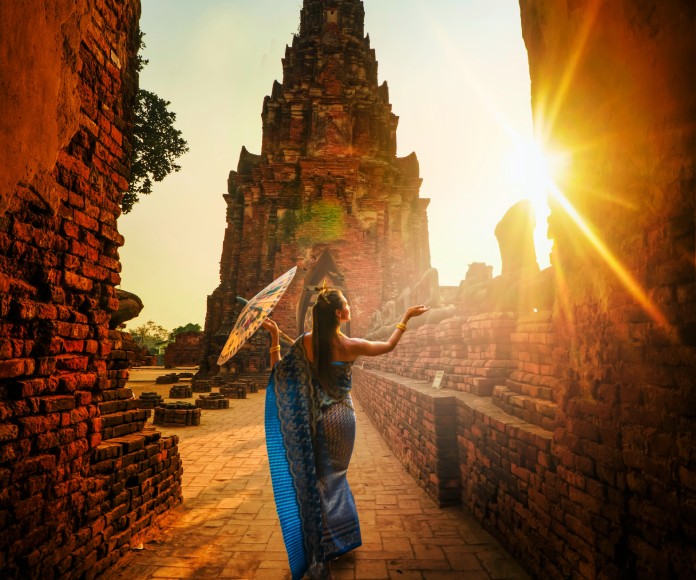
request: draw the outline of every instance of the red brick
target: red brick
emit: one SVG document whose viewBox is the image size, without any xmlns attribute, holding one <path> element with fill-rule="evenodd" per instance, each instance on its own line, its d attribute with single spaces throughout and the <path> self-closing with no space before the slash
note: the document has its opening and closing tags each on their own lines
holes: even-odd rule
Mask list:
<svg viewBox="0 0 696 580">
<path fill-rule="evenodd" d="M 81 267 L 81 271 L 82 275 L 93 280 L 102 281 L 108 277 L 108 272 L 103 268 L 90 263 L 84 262 Z"/>
<path fill-rule="evenodd" d="M 93 231 L 99 231 L 99 222 L 92 217 L 81 211 L 75 211 L 73 215 L 74 215 L 74 220 L 77 225 L 83 228 Z"/>
<path fill-rule="evenodd" d="M 93 284 L 92 280 L 78 275 L 67 270 L 64 274 L 64 278 L 66 286 L 71 289 L 81 292 L 88 292 L 92 290 Z"/>
<path fill-rule="evenodd" d="M 80 233 L 80 229 L 78 225 L 74 222 L 70 221 L 63 221 L 63 230 L 66 236 L 75 239 L 79 239 Z"/>
<path fill-rule="evenodd" d="M 0 424 L 0 443 L 2 443 L 13 440 L 17 438 L 19 433 L 19 429 L 17 425 L 9 424 Z"/>
<path fill-rule="evenodd" d="M 21 376 L 25 374 L 26 363 L 26 359 L 15 359 L 11 360 L 0 361 L 0 379 L 6 379 Z"/>
<path fill-rule="evenodd" d="M 57 412 L 52 414 L 35 417 L 31 417 L 21 418 L 17 420 L 21 429 L 22 437 L 30 437 L 41 433 L 45 433 L 49 431 L 56 430 L 60 424 L 60 416 Z"/>
<path fill-rule="evenodd" d="M 58 411 L 72 410 L 75 406 L 75 398 L 71 396 L 54 396 L 52 397 L 42 397 L 40 401 L 42 412 L 47 413 L 52 413 Z"/>
<path fill-rule="evenodd" d="M 90 360 L 85 356 L 66 355 L 62 355 L 57 358 L 57 369 L 65 371 L 86 371 Z"/>
</svg>

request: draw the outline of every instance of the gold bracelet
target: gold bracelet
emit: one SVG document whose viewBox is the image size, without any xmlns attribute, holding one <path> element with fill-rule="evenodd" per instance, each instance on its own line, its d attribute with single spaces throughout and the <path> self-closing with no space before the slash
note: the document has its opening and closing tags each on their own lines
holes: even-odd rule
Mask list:
<svg viewBox="0 0 696 580">
<path fill-rule="evenodd" d="M 407 329 L 407 325 L 403 323 L 398 323 L 397 325 L 396 323 L 396 328 L 402 330 L 404 333 Z"/>
<path fill-rule="evenodd" d="M 269 353 L 272 354 L 276 352 L 280 352 L 281 348 L 280 345 L 276 345 L 276 346 L 270 348 Z"/>
</svg>

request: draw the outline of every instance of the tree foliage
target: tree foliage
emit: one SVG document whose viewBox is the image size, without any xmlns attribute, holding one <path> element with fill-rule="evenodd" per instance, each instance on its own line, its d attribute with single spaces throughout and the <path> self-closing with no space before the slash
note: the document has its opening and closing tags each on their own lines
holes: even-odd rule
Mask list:
<svg viewBox="0 0 696 580">
<path fill-rule="evenodd" d="M 168 109 L 170 102 L 147 90 L 139 89 L 135 109 L 135 122 L 132 143 L 130 189 L 124 193 L 121 204 L 123 213 L 129 213 L 141 195 L 146 195 L 152 192 L 153 183 L 162 181 L 166 176 L 181 169 L 175 162 L 179 157 L 188 151 L 188 143 L 183 139 L 181 131 L 175 128 L 176 114 Z M 138 71 L 149 62 L 138 54 Z M 140 50 L 145 47 L 142 32 L 140 38 Z"/>
<path fill-rule="evenodd" d="M 169 336 L 169 340 L 174 341 L 177 335 L 186 332 L 200 332 L 202 329 L 200 324 L 196 323 L 188 323 L 185 325 L 177 327 L 171 332 Z"/>
<path fill-rule="evenodd" d="M 149 320 L 144 324 L 134 329 L 129 331 L 134 340 L 138 345 L 146 347 L 149 350 L 153 349 L 157 343 L 167 340 L 169 336 L 169 331 L 153 321 Z"/>
</svg>

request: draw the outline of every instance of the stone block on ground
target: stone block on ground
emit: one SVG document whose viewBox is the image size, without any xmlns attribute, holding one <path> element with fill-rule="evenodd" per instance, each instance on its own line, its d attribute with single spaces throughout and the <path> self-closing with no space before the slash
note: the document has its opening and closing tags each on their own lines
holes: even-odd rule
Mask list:
<svg viewBox="0 0 696 580">
<path fill-rule="evenodd" d="M 210 380 L 206 379 L 196 379 L 194 378 L 191 383 L 192 389 L 194 393 L 210 393 L 212 390 L 212 384 Z"/>
<path fill-rule="evenodd" d="M 205 409 L 229 409 L 229 399 L 222 394 L 218 393 L 214 393 L 209 395 L 201 395 L 195 402 L 195 406 Z"/>
<path fill-rule="evenodd" d="M 192 398 L 193 396 L 193 390 L 191 384 L 181 384 L 172 386 L 169 393 L 169 398 L 175 399 Z"/>
<path fill-rule="evenodd" d="M 201 409 L 190 403 L 181 402 L 165 404 L 155 408 L 153 423 L 156 425 L 169 426 L 195 426 L 200 424 Z"/>
<path fill-rule="evenodd" d="M 163 403 L 163 397 L 156 392 L 142 392 L 138 400 L 138 408 L 143 409 L 153 409 L 159 405 Z"/>
<path fill-rule="evenodd" d="M 220 394 L 229 399 L 247 399 L 247 388 L 243 385 L 233 384 L 229 385 L 221 386 L 219 390 Z"/>
</svg>

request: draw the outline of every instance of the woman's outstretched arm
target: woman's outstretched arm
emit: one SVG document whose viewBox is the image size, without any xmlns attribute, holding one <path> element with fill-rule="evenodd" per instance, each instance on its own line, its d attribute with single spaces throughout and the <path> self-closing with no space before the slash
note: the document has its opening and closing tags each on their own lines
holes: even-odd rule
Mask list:
<svg viewBox="0 0 696 580">
<path fill-rule="evenodd" d="M 404 314 L 400 323 L 398 323 L 390 338 L 386 341 L 371 341 L 363 339 L 349 339 L 350 351 L 355 357 L 360 356 L 378 356 L 392 351 L 396 346 L 405 332 L 410 319 L 421 315 L 428 311 L 431 307 L 423 305 L 411 306 Z"/>
<path fill-rule="evenodd" d="M 276 363 L 280 361 L 281 357 L 280 350 L 279 330 L 277 324 L 268 317 L 262 324 L 262 327 L 268 331 L 271 336 L 270 359 L 270 364 L 272 368 Z"/>
</svg>

